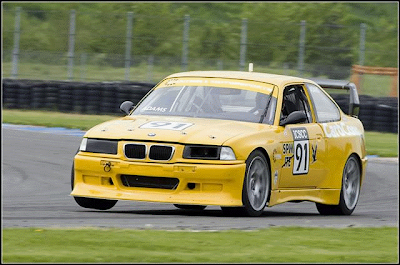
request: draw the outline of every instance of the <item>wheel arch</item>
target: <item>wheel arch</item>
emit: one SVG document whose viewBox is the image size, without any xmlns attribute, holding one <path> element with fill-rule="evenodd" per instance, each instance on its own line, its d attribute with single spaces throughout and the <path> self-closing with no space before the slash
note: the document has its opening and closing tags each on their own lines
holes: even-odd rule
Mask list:
<svg viewBox="0 0 400 265">
<path fill-rule="evenodd" d="M 272 166 L 271 162 L 270 157 L 267 150 L 265 148 L 261 147 L 257 147 L 251 152 L 250 152 L 249 156 L 252 153 L 257 150 L 261 152 L 265 157 L 267 161 L 269 168 L 269 184 L 270 182 L 269 189 L 270 189 L 269 194 L 267 199 L 267 203 L 269 203 L 271 197 L 272 187 Z"/>
<path fill-rule="evenodd" d="M 271 164 L 270 157 L 267 151 L 262 147 L 258 147 L 256 148 L 251 152 L 249 153 L 255 152 L 253 151 L 259 150 L 265 157 L 268 163 L 269 168 L 270 166 L 270 171 L 272 170 L 271 168 Z M 271 172 L 270 172 L 271 174 L 273 173 Z"/>
<path fill-rule="evenodd" d="M 365 169 L 363 169 L 362 162 L 361 158 L 358 153 L 354 152 L 350 154 L 347 159 L 351 157 L 352 156 L 354 156 L 356 159 L 359 165 L 360 173 L 360 187 L 362 186 L 363 180 L 365 174 L 364 174 Z"/>
</svg>

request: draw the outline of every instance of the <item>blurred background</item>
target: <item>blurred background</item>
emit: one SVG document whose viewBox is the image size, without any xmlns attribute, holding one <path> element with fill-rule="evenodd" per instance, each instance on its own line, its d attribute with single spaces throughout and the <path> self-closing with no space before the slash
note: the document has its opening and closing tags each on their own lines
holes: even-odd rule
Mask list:
<svg viewBox="0 0 400 265">
<path fill-rule="evenodd" d="M 174 2 L 142 3 L 130 2 L 114 3 L 91 2 L 27 3 L 10 2 L 2 3 L 3 37 L 3 78 L 53 80 L 98 81 L 124 80 L 154 82 L 174 72 L 190 70 L 247 70 L 249 62 L 254 63 L 254 71 L 309 77 L 325 77 L 335 79 L 350 79 L 353 65 L 380 67 L 398 67 L 398 2 L 392 2 L 311 2 L 307 3 L 285 2 L 268 3 L 264 2 L 243 3 L 229 2 L 188 3 Z M 390 93 L 391 80 L 389 76 L 375 76 L 376 82 L 385 84 L 385 92 Z"/>
<path fill-rule="evenodd" d="M 119 112 L 118 105 L 125 100 L 139 101 L 147 91 L 163 78 L 175 72 L 198 70 L 233 70 L 248 71 L 249 62 L 254 64 L 254 71 L 312 78 L 344 79 L 356 83 L 363 105 L 359 115 L 366 129 L 394 132 L 398 132 L 398 2 L 184 2 L 57 2 L 2 2 L 2 70 L 3 104 L 4 108 L 27 108 L 102 114 Z M 347 110 L 348 98 L 338 95 L 333 95 L 343 110 Z"/>
</svg>

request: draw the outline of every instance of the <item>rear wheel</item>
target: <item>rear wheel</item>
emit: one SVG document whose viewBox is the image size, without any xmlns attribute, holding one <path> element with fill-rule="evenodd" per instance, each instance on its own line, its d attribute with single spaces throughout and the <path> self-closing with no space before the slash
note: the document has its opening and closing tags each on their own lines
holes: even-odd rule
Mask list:
<svg viewBox="0 0 400 265">
<path fill-rule="evenodd" d="M 74 195 L 74 199 L 78 205 L 82 206 L 81 207 L 94 209 L 101 210 L 107 210 L 113 207 L 117 202 L 117 200 L 97 199 L 93 198 L 79 197 L 75 197 Z M 71 187 L 73 190 L 74 186 L 74 163 L 72 164 L 71 175 Z"/>
<path fill-rule="evenodd" d="M 268 163 L 265 157 L 261 151 L 255 149 L 250 155 L 246 161 L 246 170 L 245 177 L 243 185 L 242 196 L 243 207 L 221 207 L 224 213 L 230 215 L 235 215 L 260 216 L 264 209 L 269 198 L 270 192 L 270 168 Z"/>
<path fill-rule="evenodd" d="M 323 215 L 350 215 L 354 210 L 357 204 L 359 197 L 360 193 L 361 179 L 361 175 L 360 164 L 357 158 L 353 155 L 348 158 L 343 171 L 342 182 L 342 186 L 338 205 L 327 205 L 316 203 L 316 206 L 319 213 Z"/>
</svg>

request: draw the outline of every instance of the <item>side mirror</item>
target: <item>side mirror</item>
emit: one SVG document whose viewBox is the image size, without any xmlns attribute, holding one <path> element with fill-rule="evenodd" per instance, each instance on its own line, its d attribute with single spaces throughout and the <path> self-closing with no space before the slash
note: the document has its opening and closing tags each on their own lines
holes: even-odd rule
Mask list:
<svg viewBox="0 0 400 265">
<path fill-rule="evenodd" d="M 284 126 L 288 124 L 295 124 L 305 122 L 307 119 L 306 113 L 303 111 L 295 111 L 291 113 L 285 119 L 280 122 L 280 126 Z"/>
<path fill-rule="evenodd" d="M 134 108 L 134 104 L 130 101 L 124 101 L 120 106 L 120 110 L 128 115 L 129 115 L 133 108 Z"/>
</svg>

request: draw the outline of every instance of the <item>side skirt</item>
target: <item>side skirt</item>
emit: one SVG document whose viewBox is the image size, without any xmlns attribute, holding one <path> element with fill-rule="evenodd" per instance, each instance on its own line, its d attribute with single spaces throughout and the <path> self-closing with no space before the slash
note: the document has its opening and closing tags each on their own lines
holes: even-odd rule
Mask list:
<svg viewBox="0 0 400 265">
<path fill-rule="evenodd" d="M 271 191 L 271 196 L 269 202 L 267 206 L 269 207 L 286 202 L 293 201 L 310 201 L 325 204 L 335 205 L 339 204 L 340 193 L 340 189 L 285 189 L 283 190 L 275 190 Z"/>
</svg>

